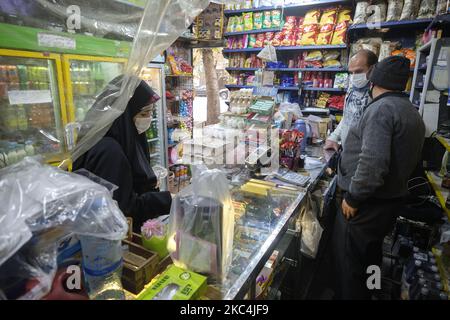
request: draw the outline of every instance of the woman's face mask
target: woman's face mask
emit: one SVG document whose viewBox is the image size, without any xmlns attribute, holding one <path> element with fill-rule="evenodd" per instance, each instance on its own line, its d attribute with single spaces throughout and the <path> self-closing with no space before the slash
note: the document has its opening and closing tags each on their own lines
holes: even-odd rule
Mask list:
<svg viewBox="0 0 450 320">
<path fill-rule="evenodd" d="M 134 122 L 137 130 L 139 134 L 141 134 L 148 130 L 150 128 L 152 119 L 152 109 L 149 105 L 148 107 L 144 107 L 143 110 L 134 117 Z"/>
</svg>

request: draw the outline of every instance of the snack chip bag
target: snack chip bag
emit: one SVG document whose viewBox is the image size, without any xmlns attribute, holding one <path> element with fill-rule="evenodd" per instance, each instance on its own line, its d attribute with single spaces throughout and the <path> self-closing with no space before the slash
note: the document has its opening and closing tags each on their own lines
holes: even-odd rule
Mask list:
<svg viewBox="0 0 450 320">
<path fill-rule="evenodd" d="M 283 30 L 287 30 L 290 31 L 295 29 L 296 25 L 296 19 L 298 19 L 294 16 L 287 16 L 286 19 L 286 21 L 283 26 Z"/>
<path fill-rule="evenodd" d="M 342 66 L 340 62 L 337 60 L 328 60 L 323 62 L 323 67 L 326 68 L 338 68 Z"/>
<path fill-rule="evenodd" d="M 304 24 L 304 17 L 297 17 L 297 24 L 299 28 L 303 26 Z"/>
<path fill-rule="evenodd" d="M 272 42 L 272 45 L 276 47 L 282 45 L 282 41 L 284 40 L 284 33 L 282 32 L 276 32 L 274 36 L 274 38 Z"/>
<path fill-rule="evenodd" d="M 319 25 L 317 24 L 309 24 L 311 25 L 306 25 L 304 26 L 304 30 L 301 41 L 301 45 L 315 45 L 319 31 Z"/>
<path fill-rule="evenodd" d="M 226 27 L 226 32 L 234 32 L 235 28 L 235 16 L 231 16 L 228 20 L 227 29 Z"/>
<path fill-rule="evenodd" d="M 264 43 L 265 47 L 266 46 L 273 43 L 272 42 L 272 41 L 274 38 L 275 33 L 273 32 L 267 32 L 263 35 L 265 36 Z"/>
<path fill-rule="evenodd" d="M 334 30 L 334 24 L 326 24 L 321 26 L 320 32 L 317 38 L 316 44 L 319 45 L 327 45 L 331 43 L 332 38 Z"/>
<path fill-rule="evenodd" d="M 265 36 L 265 35 L 261 33 L 262 34 L 257 34 L 256 37 L 255 48 L 262 48 L 264 46 Z"/>
<path fill-rule="evenodd" d="M 269 11 L 265 11 L 263 17 L 263 29 L 268 29 L 272 27 L 271 14 L 271 12 Z"/>
<path fill-rule="evenodd" d="M 351 22 L 352 18 L 351 17 L 351 9 L 345 8 L 344 8 L 339 11 L 336 23 L 347 22 Z"/>
<path fill-rule="evenodd" d="M 243 13 L 243 19 L 244 27 L 244 31 L 249 31 L 253 29 L 253 13 L 251 12 L 246 12 L 248 13 Z"/>
<path fill-rule="evenodd" d="M 318 50 L 316 50 L 308 52 L 305 58 L 305 61 L 311 62 L 312 61 L 318 61 L 322 60 L 323 56 L 322 52 Z"/>
<path fill-rule="evenodd" d="M 334 51 L 334 50 L 332 51 L 326 51 L 324 55 L 323 56 L 323 60 L 326 61 L 333 60 L 337 60 L 339 58 L 340 54 L 340 52 L 338 51 Z"/>
<path fill-rule="evenodd" d="M 320 9 L 314 9 L 307 12 L 304 19 L 304 24 L 308 25 L 315 24 L 319 24 L 321 12 Z"/>
<path fill-rule="evenodd" d="M 334 7 L 333 8 L 329 8 L 325 9 L 320 19 L 320 25 L 333 24 L 337 23 L 336 22 L 337 15 L 338 9 Z"/>
<path fill-rule="evenodd" d="M 369 2 L 367 1 L 359 1 L 356 6 L 353 24 L 361 24 L 366 23 L 367 19 L 367 9 L 369 5 Z"/>
<path fill-rule="evenodd" d="M 409 59 L 410 61 L 410 65 L 411 67 L 415 67 L 416 61 L 416 52 L 414 50 L 410 49 L 406 48 L 408 49 L 404 49 L 405 57 Z"/>
<path fill-rule="evenodd" d="M 236 21 L 235 32 L 240 32 L 244 31 L 244 25 L 243 16 L 236 16 Z"/>
<path fill-rule="evenodd" d="M 250 34 L 249 36 L 248 43 L 248 47 L 250 48 L 254 48 L 256 44 L 256 36 L 254 34 Z"/>
<path fill-rule="evenodd" d="M 272 28 L 280 28 L 281 26 L 281 11 L 279 10 L 272 10 L 271 12 Z"/>
<path fill-rule="evenodd" d="M 263 25 L 263 13 L 261 12 L 255 12 L 253 15 L 253 29 L 258 30 L 262 29 Z"/>
<path fill-rule="evenodd" d="M 294 45 L 295 43 L 295 34 L 292 32 L 286 32 L 282 34 L 284 35 L 284 37 L 281 43 L 282 46 L 291 46 L 292 44 L 292 39 L 294 39 Z"/>
<path fill-rule="evenodd" d="M 343 22 L 336 25 L 334 33 L 332 39 L 331 44 L 334 45 L 341 45 L 346 43 L 346 36 L 347 32 L 348 24 L 347 22 Z"/>
</svg>

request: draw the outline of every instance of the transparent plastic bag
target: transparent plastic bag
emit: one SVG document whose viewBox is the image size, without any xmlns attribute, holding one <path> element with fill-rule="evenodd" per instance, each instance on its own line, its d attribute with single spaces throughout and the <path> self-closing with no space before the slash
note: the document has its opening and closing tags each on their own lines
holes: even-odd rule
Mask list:
<svg viewBox="0 0 450 320">
<path fill-rule="evenodd" d="M 388 3 L 387 14 L 386 21 L 397 21 L 400 19 L 403 7 L 403 0 L 389 0 Z"/>
<path fill-rule="evenodd" d="M 405 0 L 401 15 L 400 20 L 414 20 L 417 16 L 420 4 L 420 0 Z"/>
<path fill-rule="evenodd" d="M 319 209 L 316 204 L 312 199 L 310 194 L 308 192 L 307 200 L 305 206 L 302 208 L 300 226 L 301 224 L 301 252 L 305 255 L 310 257 L 314 259 L 317 254 L 323 230 L 317 218 L 317 213 Z"/>
<path fill-rule="evenodd" d="M 275 47 L 271 45 L 268 45 L 264 47 L 264 49 L 256 56 L 259 58 L 266 61 L 275 62 L 277 61 L 277 56 L 276 52 Z"/>
<path fill-rule="evenodd" d="M 29 299 L 38 299 L 45 295 L 50 288 L 54 274 L 53 269 L 56 268 L 57 254 L 56 247 L 60 240 L 73 233 L 79 236 L 91 236 L 113 241 L 122 239 L 126 236 L 128 228 L 126 219 L 111 196 L 111 191 L 105 187 L 79 174 L 65 172 L 55 167 L 44 165 L 36 158 L 25 157 L 21 162 L 0 170 L 0 200 L 2 204 L 0 211 L 0 273 L 8 278 L 33 278 L 38 280 L 39 284 L 32 292 L 24 293 L 22 298 Z M 2 271 L 4 263 L 9 272 Z M 19 267 L 14 268 L 8 267 L 11 263 Z"/>
<path fill-rule="evenodd" d="M 353 24 L 361 24 L 366 23 L 367 19 L 367 9 L 369 5 L 369 2 L 367 1 L 359 1 L 356 6 L 355 13 L 354 17 Z"/>
<path fill-rule="evenodd" d="M 231 264 L 234 229 L 234 210 L 232 205 L 228 182 L 224 173 L 217 169 L 209 170 L 203 165 L 196 165 L 193 169 L 192 185 L 185 189 L 175 197 L 172 203 L 169 225 L 168 249 L 176 266 L 183 268 L 187 268 L 192 271 L 211 276 L 210 278 L 219 282 L 223 281 Z"/>
</svg>

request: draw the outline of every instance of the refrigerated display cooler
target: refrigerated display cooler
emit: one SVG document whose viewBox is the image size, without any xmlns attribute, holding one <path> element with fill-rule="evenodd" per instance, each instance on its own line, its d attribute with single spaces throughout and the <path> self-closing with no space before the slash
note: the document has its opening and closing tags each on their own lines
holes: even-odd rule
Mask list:
<svg viewBox="0 0 450 320">
<path fill-rule="evenodd" d="M 151 166 L 160 165 L 168 169 L 167 138 L 166 107 L 164 69 L 164 64 L 150 63 L 147 67 L 142 70 L 141 78 L 146 81 L 161 98 L 156 104 L 150 129 L 146 132 L 149 145 Z M 161 181 L 161 190 L 167 190 L 167 177 L 165 181 Z"/>
<path fill-rule="evenodd" d="M 16 163 L 28 155 L 42 154 L 51 162 L 59 158 L 62 159 L 66 150 L 63 128 L 68 122 L 66 109 L 62 68 L 60 56 L 56 54 L 0 49 L 0 168 Z"/>
</svg>

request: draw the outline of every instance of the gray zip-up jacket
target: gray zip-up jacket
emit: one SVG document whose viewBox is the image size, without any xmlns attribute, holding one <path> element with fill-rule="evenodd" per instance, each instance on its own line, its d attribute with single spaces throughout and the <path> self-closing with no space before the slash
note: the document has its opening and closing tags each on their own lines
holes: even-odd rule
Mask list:
<svg viewBox="0 0 450 320">
<path fill-rule="evenodd" d="M 347 138 L 344 144 L 339 164 L 338 177 L 338 186 L 346 192 L 345 199 L 350 206 L 357 208 L 362 202 L 369 199 L 393 199 L 402 197 L 407 194 L 407 183 L 410 176 L 420 161 L 425 132 L 425 126 L 422 119 L 417 110 L 403 93 L 389 92 L 379 96 L 369 104 L 359 124 L 350 128 Z"/>
</svg>

